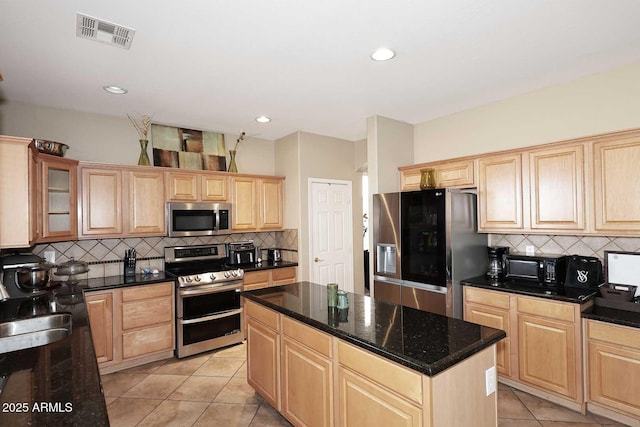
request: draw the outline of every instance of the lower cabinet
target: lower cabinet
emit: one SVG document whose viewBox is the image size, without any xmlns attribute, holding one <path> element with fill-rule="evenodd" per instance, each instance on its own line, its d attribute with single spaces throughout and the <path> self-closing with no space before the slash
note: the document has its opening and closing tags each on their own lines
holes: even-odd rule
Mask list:
<svg viewBox="0 0 640 427">
<path fill-rule="evenodd" d="M 501 380 L 507 384 L 546 398 L 552 393 L 558 398 L 556 402 L 576 410 L 584 411 L 583 374 L 581 308 L 579 304 L 534 297 L 527 297 L 509 293 L 469 287 L 465 287 L 464 298 L 464 306 L 465 320 L 491 327 L 502 329 L 507 333 L 507 338 L 498 344 L 497 365 Z"/>
<path fill-rule="evenodd" d="M 640 419 L 640 329 L 610 324 L 592 320 L 586 320 L 586 341 L 587 367 L 587 399 L 590 412 L 594 410 L 592 403 L 607 409 L 615 411 L 636 420 Z"/>
<path fill-rule="evenodd" d="M 282 267 L 284 268 L 279 268 L 264 270 L 245 272 L 243 290 L 252 290 L 281 285 L 294 283 L 298 280 L 296 279 L 297 271 L 297 267 Z"/>
<path fill-rule="evenodd" d="M 86 301 L 94 347 L 101 373 L 108 373 L 172 356 L 175 345 L 174 282 L 166 282 L 157 284 L 142 285 L 103 291 L 87 292 Z"/>
</svg>

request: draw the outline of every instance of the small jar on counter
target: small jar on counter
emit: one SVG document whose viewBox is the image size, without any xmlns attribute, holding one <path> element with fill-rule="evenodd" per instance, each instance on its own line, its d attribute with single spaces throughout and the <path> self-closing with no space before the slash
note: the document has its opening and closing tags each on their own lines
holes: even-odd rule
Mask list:
<svg viewBox="0 0 640 427">
<path fill-rule="evenodd" d="M 336 307 L 338 304 L 338 284 L 336 283 L 331 283 L 327 284 L 327 303 L 328 307 Z"/>
</svg>

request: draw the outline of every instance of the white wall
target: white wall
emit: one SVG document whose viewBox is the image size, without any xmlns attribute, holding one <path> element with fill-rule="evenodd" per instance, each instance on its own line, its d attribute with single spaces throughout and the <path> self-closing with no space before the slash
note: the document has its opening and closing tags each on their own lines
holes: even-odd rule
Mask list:
<svg viewBox="0 0 640 427">
<path fill-rule="evenodd" d="M 369 189 L 370 193 L 376 193 L 395 192 L 400 190 L 400 175 L 397 167 L 413 164 L 414 138 L 414 127 L 407 123 L 380 116 L 374 116 L 367 119 L 367 146 Z"/>
<path fill-rule="evenodd" d="M 133 165 L 137 164 L 140 153 L 138 134 L 126 116 L 119 117 L 54 108 L 19 102 L 7 101 L 0 103 L 0 134 L 52 140 L 62 142 L 70 146 L 66 156 L 77 160 L 117 164 Z M 248 137 L 240 144 L 236 160 L 239 172 L 270 175 L 274 175 L 274 141 Z M 225 139 L 227 151 L 234 146 L 238 135 L 226 134 Z M 150 146 L 147 153 L 152 160 L 152 151 Z M 202 129 L 214 131 L 216 129 Z"/>
<path fill-rule="evenodd" d="M 414 163 L 419 163 L 541 144 L 607 132 L 640 127 L 640 62 L 628 66 L 586 77 L 567 83 L 554 86 L 415 125 L 414 130 Z"/>
</svg>

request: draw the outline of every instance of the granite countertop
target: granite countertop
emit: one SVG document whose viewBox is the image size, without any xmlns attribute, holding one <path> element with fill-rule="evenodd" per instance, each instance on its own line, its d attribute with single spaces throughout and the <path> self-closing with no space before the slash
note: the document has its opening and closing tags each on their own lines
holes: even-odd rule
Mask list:
<svg viewBox="0 0 640 427">
<path fill-rule="evenodd" d="M 134 278 L 119 276 L 81 280 L 70 296 L 66 286 L 53 286 L 47 294 L 33 298 L 15 298 L 0 302 L 0 322 L 56 312 L 67 312 L 72 314 L 72 331 L 69 336 L 59 341 L 43 346 L 0 354 L 0 375 L 6 375 L 7 381 L 0 395 L 0 425 L 66 426 L 91 425 L 96 427 L 109 425 L 108 417 L 89 325 L 83 291 L 92 291 L 150 284 L 175 280 L 161 272 L 157 275 L 138 275 Z"/>
<path fill-rule="evenodd" d="M 274 263 L 274 262 L 263 261 L 262 263 L 257 263 L 253 265 L 243 265 L 238 267 L 242 268 L 246 272 L 265 270 L 298 266 L 298 262 L 293 262 L 283 261 Z"/>
<path fill-rule="evenodd" d="M 582 304 L 591 300 L 598 294 L 598 289 L 578 288 L 556 288 L 545 286 L 539 286 L 530 282 L 522 281 L 509 281 L 499 282 L 491 281 L 484 276 L 472 277 L 474 278 L 465 279 L 460 282 L 462 285 L 518 294 L 522 295 L 538 297 L 566 302 Z"/>
<path fill-rule="evenodd" d="M 503 339 L 507 335 L 503 331 L 424 311 L 387 303 L 363 295 L 348 293 L 350 308 L 341 310 L 327 308 L 327 287 L 309 282 L 299 282 L 294 284 L 243 292 L 243 296 L 249 299 L 336 337 L 429 376 L 433 376 Z"/>
<path fill-rule="evenodd" d="M 596 297 L 594 305 L 588 309 L 582 312 L 582 317 L 584 318 L 622 325 L 636 328 L 640 328 L 640 298 L 636 297 L 634 302 L 625 302 Z"/>
</svg>

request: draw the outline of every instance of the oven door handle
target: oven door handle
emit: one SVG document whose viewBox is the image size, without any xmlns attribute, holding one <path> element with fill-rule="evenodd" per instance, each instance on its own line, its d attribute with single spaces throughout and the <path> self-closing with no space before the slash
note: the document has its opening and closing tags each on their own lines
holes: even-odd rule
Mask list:
<svg viewBox="0 0 640 427">
<path fill-rule="evenodd" d="M 179 289 L 179 296 L 192 296 L 196 295 L 209 294 L 231 290 L 236 289 L 237 292 L 241 292 L 242 284 L 238 282 L 237 284 L 223 285 L 218 285 L 218 284 L 198 286 L 196 289 Z"/>
<path fill-rule="evenodd" d="M 242 313 L 242 309 L 235 309 L 231 310 L 204 317 L 194 319 L 186 320 L 179 319 L 179 324 L 184 325 L 199 323 L 207 321 L 214 320 Z"/>
</svg>

